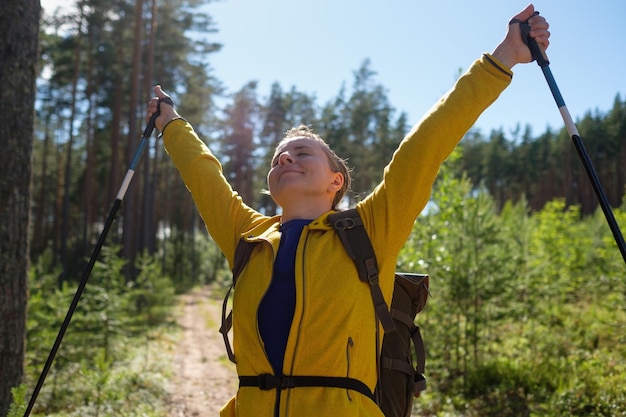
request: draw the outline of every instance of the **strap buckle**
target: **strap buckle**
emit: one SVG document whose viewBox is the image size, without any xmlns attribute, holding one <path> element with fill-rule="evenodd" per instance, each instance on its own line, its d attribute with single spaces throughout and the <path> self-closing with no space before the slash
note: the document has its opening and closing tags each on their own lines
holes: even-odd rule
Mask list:
<svg viewBox="0 0 626 417">
<path fill-rule="evenodd" d="M 343 217 L 345 218 L 340 218 L 335 221 L 334 226 L 336 229 L 341 230 L 349 230 L 355 227 L 356 226 L 356 222 L 354 218 L 348 217 Z"/>
<path fill-rule="evenodd" d="M 296 386 L 294 377 L 288 376 L 277 376 L 269 374 L 262 374 L 257 377 L 258 379 L 258 387 L 262 390 L 270 390 L 279 388 L 282 389 L 288 389 L 293 388 Z"/>
</svg>

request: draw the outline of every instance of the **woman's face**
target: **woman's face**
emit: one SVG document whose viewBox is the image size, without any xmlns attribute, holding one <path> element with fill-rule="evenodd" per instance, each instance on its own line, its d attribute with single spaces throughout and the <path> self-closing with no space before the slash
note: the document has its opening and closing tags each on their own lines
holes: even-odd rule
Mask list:
<svg viewBox="0 0 626 417">
<path fill-rule="evenodd" d="M 312 139 L 306 138 L 294 138 L 282 144 L 276 151 L 267 178 L 270 194 L 277 204 L 283 207 L 293 199 L 312 198 L 324 199 L 329 201 L 329 210 L 336 192 L 343 186 L 343 174 L 331 171 L 327 155 L 319 143 Z"/>
</svg>

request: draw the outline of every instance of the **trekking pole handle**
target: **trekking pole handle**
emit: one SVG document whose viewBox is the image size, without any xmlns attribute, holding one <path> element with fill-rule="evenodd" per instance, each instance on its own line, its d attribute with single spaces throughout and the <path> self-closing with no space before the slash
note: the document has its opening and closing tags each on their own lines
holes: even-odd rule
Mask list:
<svg viewBox="0 0 626 417">
<path fill-rule="evenodd" d="M 524 21 L 520 21 L 519 19 L 513 19 L 508 23 L 519 23 L 523 42 L 527 45 L 531 53 L 532 59 L 533 61 L 537 61 L 538 65 L 543 68 L 549 65 L 549 61 L 545 52 L 539 45 L 534 38 L 530 37 L 530 25 L 528 24 L 528 20 Z M 533 16 L 539 15 L 538 11 L 533 12 Z"/>
<path fill-rule="evenodd" d="M 158 99 L 157 110 L 150 118 L 143 132 L 139 146 L 139 150 L 135 154 L 133 159 L 129 167 L 133 171 L 134 171 L 139 162 L 142 153 L 148 139 L 151 136 L 156 125 L 156 120 L 160 114 L 160 106 L 162 102 L 167 104 L 173 107 L 174 103 L 170 97 L 164 97 Z"/>
<path fill-rule="evenodd" d="M 153 131 L 155 127 L 157 117 L 160 115 L 160 107 L 161 103 L 165 103 L 173 107 L 174 105 L 173 100 L 169 97 L 162 97 L 164 98 L 159 98 L 157 106 L 157 111 L 153 114 L 149 120 L 143 133 L 142 137 L 146 138 L 151 136 Z"/>
</svg>

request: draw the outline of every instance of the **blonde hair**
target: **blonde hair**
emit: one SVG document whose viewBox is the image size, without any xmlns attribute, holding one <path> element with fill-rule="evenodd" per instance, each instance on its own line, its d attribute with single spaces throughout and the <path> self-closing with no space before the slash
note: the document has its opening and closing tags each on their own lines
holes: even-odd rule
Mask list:
<svg viewBox="0 0 626 417">
<path fill-rule="evenodd" d="M 300 125 L 300 126 L 289 129 L 285 134 L 282 140 L 277 144 L 275 152 L 275 157 L 278 150 L 285 144 L 291 140 L 297 138 L 304 138 L 313 140 L 319 144 L 327 157 L 331 171 L 341 173 L 344 179 L 343 185 L 335 194 L 332 204 L 332 209 L 335 209 L 349 190 L 351 185 L 351 170 L 348 165 L 346 160 L 342 159 L 333 151 L 325 140 L 315 133 L 306 125 Z"/>
</svg>

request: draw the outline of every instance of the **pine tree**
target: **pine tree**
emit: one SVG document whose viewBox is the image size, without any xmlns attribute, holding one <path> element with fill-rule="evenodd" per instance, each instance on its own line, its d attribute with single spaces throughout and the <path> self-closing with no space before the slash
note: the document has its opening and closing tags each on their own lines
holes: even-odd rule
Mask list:
<svg viewBox="0 0 626 417">
<path fill-rule="evenodd" d="M 9 0 L 3 3 L 3 9 L 0 15 L 0 81 L 2 85 L 1 102 L 6 104 L 0 114 L 0 141 L 3 151 L 0 156 L 0 194 L 2 198 L 0 237 L 0 334 L 2 338 L 0 345 L 0 415 L 7 415 L 11 401 L 11 388 L 17 386 L 22 380 L 24 364 L 27 281 L 29 261 L 28 252 L 28 230 L 29 226 L 31 161 L 33 137 L 36 70 L 38 59 L 38 38 L 40 7 L 39 0 Z"/>
</svg>

